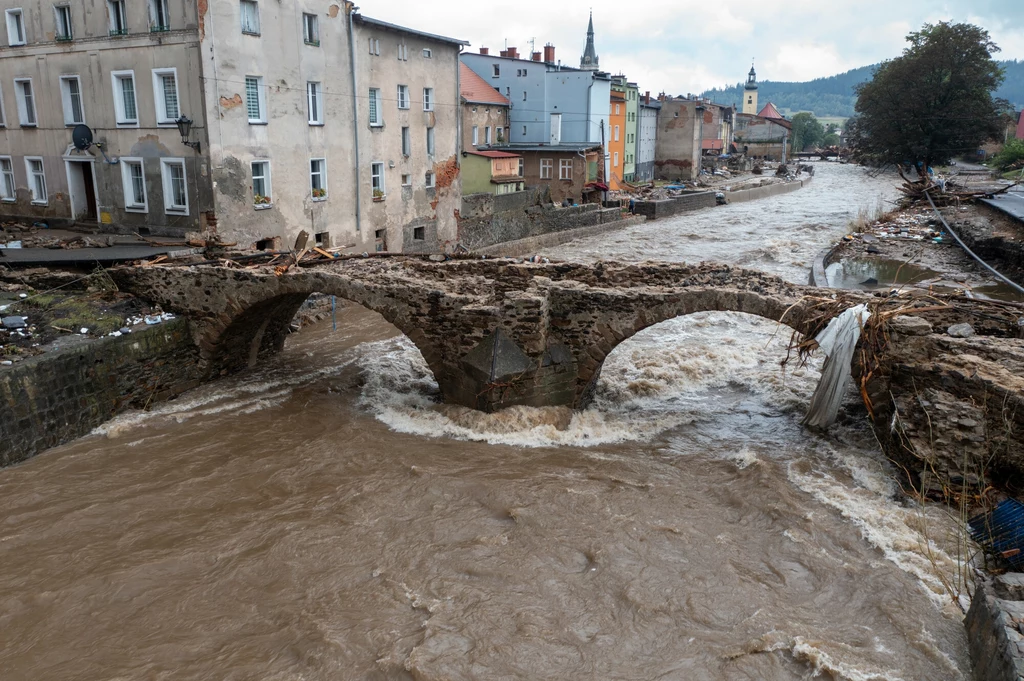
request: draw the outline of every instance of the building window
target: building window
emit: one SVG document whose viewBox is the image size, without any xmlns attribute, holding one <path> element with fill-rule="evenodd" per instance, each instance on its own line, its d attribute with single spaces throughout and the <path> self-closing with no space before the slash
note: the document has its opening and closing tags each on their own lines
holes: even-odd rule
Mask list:
<svg viewBox="0 0 1024 681">
<path fill-rule="evenodd" d="M 148 200 L 145 183 L 143 158 L 129 158 L 121 157 L 120 162 L 126 211 L 148 213 Z"/>
<path fill-rule="evenodd" d="M 319 34 L 318 17 L 313 14 L 303 13 L 303 37 L 305 45 L 320 46 Z"/>
<path fill-rule="evenodd" d="M 259 209 L 268 208 L 272 206 L 272 194 L 270 166 L 270 161 L 254 161 L 251 163 L 252 185 L 254 208 Z"/>
<path fill-rule="evenodd" d="M 26 40 L 22 10 L 19 8 L 6 10 L 6 18 L 9 46 L 18 46 L 26 44 Z"/>
<path fill-rule="evenodd" d="M 14 202 L 16 199 L 16 186 L 12 161 L 11 157 L 2 157 L 0 160 L 0 200 L 7 202 Z"/>
<path fill-rule="evenodd" d="M 523 101 L 527 101 L 527 91 L 523 91 Z"/>
<path fill-rule="evenodd" d="M 384 170 L 384 162 L 373 162 L 371 165 L 371 183 L 373 198 L 376 200 L 381 200 L 385 197 L 386 193 Z"/>
<path fill-rule="evenodd" d="M 126 5 L 125 0 L 108 0 L 109 32 L 111 36 L 119 36 L 128 34 L 128 27 L 126 17 Z"/>
<path fill-rule="evenodd" d="M 615 104 L 614 112 L 616 116 L 620 114 L 620 106 L 619 104 Z"/>
<path fill-rule="evenodd" d="M 411 145 L 410 128 L 406 126 L 401 128 L 401 134 L 402 152 L 403 156 L 408 157 L 411 155 Z"/>
<path fill-rule="evenodd" d="M 525 125 L 523 125 L 522 131 L 522 135 L 525 136 L 527 135 L 527 126 Z"/>
<path fill-rule="evenodd" d="M 412 186 L 411 174 L 401 174 L 401 182 L 402 186 Z"/>
<path fill-rule="evenodd" d="M 559 180 L 572 180 L 572 169 L 573 161 L 570 159 L 561 159 L 559 165 Z"/>
<path fill-rule="evenodd" d="M 246 76 L 245 80 L 246 90 L 246 104 L 249 124 L 262 124 L 266 123 L 266 100 L 265 89 L 262 77 Z"/>
<path fill-rule="evenodd" d="M 540 179 L 552 179 L 553 159 L 540 159 Z"/>
<path fill-rule="evenodd" d="M 32 195 L 32 199 L 31 203 L 35 205 L 47 205 L 48 199 L 43 161 L 42 157 L 26 157 L 25 161 L 30 190 Z"/>
<path fill-rule="evenodd" d="M 180 108 L 178 88 L 175 68 L 153 69 L 153 82 L 157 124 L 169 126 L 174 125 L 176 121 L 180 116 Z"/>
<path fill-rule="evenodd" d="M 161 173 L 165 212 L 169 214 L 189 214 L 188 197 L 188 191 L 185 177 L 185 163 L 183 158 L 160 158 Z"/>
<path fill-rule="evenodd" d="M 426 145 L 427 155 L 432 157 L 435 153 L 435 132 L 433 127 L 428 127 L 426 130 Z"/>
<path fill-rule="evenodd" d="M 408 61 L 408 46 L 400 42 L 397 47 L 397 55 L 398 60 L 404 61 Z"/>
<path fill-rule="evenodd" d="M 73 30 L 71 16 L 71 8 L 67 5 L 54 5 L 55 19 L 55 40 L 60 41 L 68 41 L 73 39 Z"/>
<path fill-rule="evenodd" d="M 433 111 L 433 88 L 423 88 L 423 111 Z"/>
<path fill-rule="evenodd" d="M 379 39 L 369 38 L 368 42 L 369 44 L 369 54 L 373 55 L 380 56 Z"/>
<path fill-rule="evenodd" d="M 619 152 L 614 152 L 613 155 L 613 166 L 618 168 L 619 164 Z"/>
<path fill-rule="evenodd" d="M 397 85 L 397 101 L 399 109 L 409 109 L 409 100 L 408 85 Z"/>
<path fill-rule="evenodd" d="M 429 59 L 432 58 L 432 50 L 428 48 L 423 48 L 422 53 L 423 58 Z"/>
<path fill-rule="evenodd" d="M 616 125 L 614 127 L 614 141 L 618 142 L 620 138 L 620 126 Z"/>
<path fill-rule="evenodd" d="M 114 97 L 116 121 L 119 126 L 137 126 L 139 122 L 138 118 L 134 77 L 134 71 L 116 71 L 111 73 Z"/>
<path fill-rule="evenodd" d="M 425 187 L 429 189 L 435 187 L 435 177 L 433 172 L 425 172 Z"/>
<path fill-rule="evenodd" d="M 15 79 L 15 87 L 20 125 L 24 127 L 35 127 L 38 123 L 34 98 L 34 91 L 31 79 Z"/>
<path fill-rule="evenodd" d="M 525 170 L 525 161 L 521 156 L 518 160 L 518 164 L 517 172 L 518 176 L 523 177 Z"/>
<path fill-rule="evenodd" d="M 371 126 L 382 126 L 381 93 L 380 89 L 376 88 L 369 88 L 369 122 Z"/>
<path fill-rule="evenodd" d="M 492 77 L 496 78 L 501 76 L 500 75 L 500 66 L 497 64 L 492 64 L 493 68 Z"/>
<path fill-rule="evenodd" d="M 425 241 L 425 227 L 415 227 L 413 230 L 413 239 L 417 241 Z"/>
<path fill-rule="evenodd" d="M 259 4 L 254 0 L 240 0 L 240 24 L 242 34 L 258 36 L 261 34 L 260 25 Z"/>
<path fill-rule="evenodd" d="M 479 144 L 479 130 L 478 126 L 472 126 L 472 145 L 475 146 Z"/>
<path fill-rule="evenodd" d="M 309 81 L 307 85 L 308 113 L 308 121 L 310 125 L 324 125 L 323 112 L 323 105 L 322 88 L 321 83 Z"/>
<path fill-rule="evenodd" d="M 490 146 L 491 142 L 491 129 L 488 125 L 484 128 L 485 140 L 485 144 Z"/>
<path fill-rule="evenodd" d="M 326 160 L 322 158 L 310 160 L 310 183 L 312 199 L 315 201 L 322 201 L 327 199 L 327 192 Z"/>
<path fill-rule="evenodd" d="M 170 30 L 170 25 L 167 4 L 167 0 L 149 0 L 150 16 L 150 28 L 151 32 L 161 32 Z"/>
<path fill-rule="evenodd" d="M 61 76 L 60 83 L 65 126 L 71 126 L 85 123 L 83 111 L 80 80 L 78 76 Z"/>
</svg>

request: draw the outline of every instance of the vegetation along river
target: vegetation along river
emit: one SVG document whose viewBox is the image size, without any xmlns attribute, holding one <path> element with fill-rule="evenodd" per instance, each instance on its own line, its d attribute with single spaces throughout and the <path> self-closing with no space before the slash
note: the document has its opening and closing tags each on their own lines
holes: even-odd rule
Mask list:
<svg viewBox="0 0 1024 681">
<path fill-rule="evenodd" d="M 967 679 L 970 668 L 961 616 L 948 593 L 959 569 L 955 552 L 945 549 L 955 526 L 938 506 L 923 510 L 902 497 L 869 429 L 849 418 L 827 436 L 809 434 L 799 424 L 821 364 L 779 370 L 790 330 L 741 314 L 705 313 L 658 324 L 616 348 L 605 366 L 594 405 L 581 413 L 523 408 L 489 416 L 436 404 L 433 379 L 415 348 L 376 314 L 346 306 L 333 332 L 329 321 L 291 338 L 280 360 L 200 388 L 148 412 L 123 415 L 87 437 L 0 473 L 0 675 L 4 679 L 332 680 L 593 679 L 651 680 Z M 713 260 L 762 269 L 804 284 L 814 254 L 844 233 L 848 221 L 892 195 L 891 180 L 872 178 L 854 166 L 822 164 L 809 187 L 780 197 L 701 211 L 564 245 L 545 254 L 561 258 Z"/>
</svg>

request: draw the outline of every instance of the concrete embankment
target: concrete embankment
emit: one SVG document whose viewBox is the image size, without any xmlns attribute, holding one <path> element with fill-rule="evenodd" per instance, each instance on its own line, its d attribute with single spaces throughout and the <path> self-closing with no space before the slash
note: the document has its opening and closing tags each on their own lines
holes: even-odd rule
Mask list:
<svg viewBox="0 0 1024 681">
<path fill-rule="evenodd" d="M 787 182 L 767 185 L 763 186 L 724 192 L 727 203 L 735 203 L 767 198 L 792 192 L 802 188 L 811 181 L 812 177 L 808 176 L 800 179 Z"/>
<path fill-rule="evenodd" d="M 143 408 L 152 402 L 167 399 L 200 384 L 197 367 L 198 349 L 191 337 L 187 320 L 175 319 L 128 335 L 100 339 L 54 350 L 0 370 L 0 467 L 21 462 L 49 448 L 69 442 L 88 433 L 114 416 L 130 408 Z"/>
</svg>

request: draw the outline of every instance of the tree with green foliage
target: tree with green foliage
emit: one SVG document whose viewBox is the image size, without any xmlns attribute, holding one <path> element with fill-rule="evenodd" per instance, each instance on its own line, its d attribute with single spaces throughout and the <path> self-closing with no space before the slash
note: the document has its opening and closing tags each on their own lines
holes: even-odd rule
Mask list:
<svg viewBox="0 0 1024 681">
<path fill-rule="evenodd" d="M 802 112 L 794 115 L 791 120 L 792 126 L 792 148 L 796 153 L 808 148 L 818 147 L 825 135 L 825 129 L 812 113 Z"/>
<path fill-rule="evenodd" d="M 1001 151 L 992 158 L 992 165 L 1004 171 L 1021 167 L 1020 165 L 1024 160 L 1024 140 L 1016 139 L 1011 139 L 1005 145 Z"/>
<path fill-rule="evenodd" d="M 900 56 L 882 63 L 872 80 L 857 87 L 857 142 L 860 150 L 882 162 L 922 164 L 926 167 L 975 150 L 985 141 L 1001 133 L 1000 122 L 1006 103 L 993 97 L 993 91 L 1002 83 L 1003 73 L 991 56 L 1000 50 L 984 29 L 970 24 L 941 22 L 907 35 L 909 45 Z"/>
</svg>

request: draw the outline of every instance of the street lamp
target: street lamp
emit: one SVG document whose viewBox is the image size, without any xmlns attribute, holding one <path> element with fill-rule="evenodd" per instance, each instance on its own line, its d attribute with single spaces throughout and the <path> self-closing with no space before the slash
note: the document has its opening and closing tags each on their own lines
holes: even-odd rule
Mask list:
<svg viewBox="0 0 1024 681">
<path fill-rule="evenodd" d="M 200 153 L 201 145 L 199 141 L 193 142 L 189 141 L 190 134 L 193 121 L 183 114 L 175 122 L 182 139 L 183 144 L 192 148 L 198 153 Z"/>
</svg>

